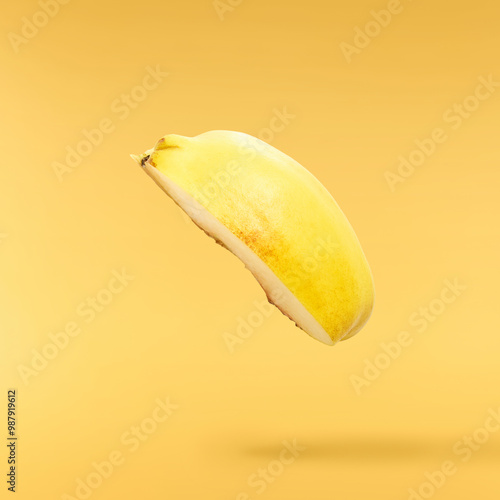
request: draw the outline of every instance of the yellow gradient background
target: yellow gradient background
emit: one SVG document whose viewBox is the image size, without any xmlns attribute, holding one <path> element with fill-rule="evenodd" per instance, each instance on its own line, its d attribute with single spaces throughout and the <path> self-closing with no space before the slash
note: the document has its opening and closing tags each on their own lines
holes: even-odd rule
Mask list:
<svg viewBox="0 0 500 500">
<path fill-rule="evenodd" d="M 84 479 L 115 450 L 125 459 L 91 494 L 90 499 L 323 500 L 404 500 L 448 459 L 459 468 L 431 497 L 446 500 L 497 500 L 500 489 L 500 432 L 493 432 L 466 463 L 453 450 L 456 442 L 482 428 L 489 412 L 500 407 L 498 291 L 500 146 L 499 142 L 500 91 L 499 87 L 455 128 L 443 118 L 448 109 L 473 95 L 481 77 L 499 81 L 500 6 L 491 0 L 460 2 L 401 1 L 402 11 L 348 62 L 341 48 L 389 2 L 222 0 L 229 8 L 220 15 L 211 0 L 183 2 L 71 0 L 29 39 L 17 46 L 24 24 L 42 9 L 35 0 L 4 4 L 0 24 L 2 36 L 0 214 L 1 439 L 6 439 L 7 388 L 17 389 L 18 475 L 16 498 L 46 500 L 76 498 L 77 478 Z M 328 188 L 352 223 L 373 271 L 377 295 L 372 319 L 357 336 L 331 349 L 311 339 L 275 309 L 231 355 L 223 339 L 254 313 L 265 294 L 240 262 L 197 229 L 127 155 L 149 149 L 164 134 L 196 135 L 211 129 L 230 129 L 267 137 L 273 145 L 302 163 Z M 449 136 L 414 172 L 391 190 L 386 175 L 437 127 Z M 380 375 L 357 392 L 352 382 L 404 330 L 415 340 Z M 104 119 L 114 128 L 77 166 L 58 179 L 53 162 L 65 163 L 66 147 L 74 147 Z M 179 408 L 132 453 L 121 436 L 153 415 L 157 398 L 168 399 Z M 23 379 L 19 372 L 72 320 L 83 328 L 37 375 Z M 91 322 L 78 313 L 79 305 L 106 287 L 115 269 L 135 277 Z M 419 333 L 409 318 L 439 296 L 446 280 L 467 286 L 461 295 Z M 247 480 L 279 458 L 284 439 L 306 448 L 260 492 Z M 150 66 L 169 74 L 126 110 L 117 111 L 116 102 L 142 82 Z M 273 117 L 282 111 L 294 116 L 278 126 Z M 2 477 L 7 473 L 7 447 L 0 458 Z M 11 495 L 2 481 L 0 498 Z"/>
</svg>

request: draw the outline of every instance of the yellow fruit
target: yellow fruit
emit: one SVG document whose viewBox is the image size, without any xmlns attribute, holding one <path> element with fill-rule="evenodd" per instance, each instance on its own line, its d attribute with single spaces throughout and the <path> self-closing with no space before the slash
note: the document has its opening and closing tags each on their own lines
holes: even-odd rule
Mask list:
<svg viewBox="0 0 500 500">
<path fill-rule="evenodd" d="M 154 148 L 134 158 L 155 181 L 191 218 L 199 227 L 242 260 L 261 285 L 270 301 L 307 333 L 325 344 L 332 345 L 357 333 L 369 318 L 373 306 L 374 292 L 371 272 L 354 231 L 331 195 L 314 176 L 294 160 L 266 143 L 243 133 L 224 131 L 211 131 L 192 138 L 169 134 L 159 140 Z"/>
</svg>

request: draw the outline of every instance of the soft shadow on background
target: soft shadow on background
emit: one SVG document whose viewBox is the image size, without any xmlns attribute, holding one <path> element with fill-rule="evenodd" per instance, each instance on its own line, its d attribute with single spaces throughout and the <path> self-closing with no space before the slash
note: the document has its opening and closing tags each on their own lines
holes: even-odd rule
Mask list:
<svg viewBox="0 0 500 500">
<path fill-rule="evenodd" d="M 347 460 L 358 461 L 389 461 L 421 459 L 436 460 L 459 457 L 453 453 L 453 447 L 458 440 L 454 438 L 436 438 L 428 436 L 417 436 L 413 438 L 388 436 L 372 437 L 360 437 L 316 438 L 296 436 L 296 442 L 305 449 L 301 454 L 301 459 L 328 461 L 343 461 Z M 270 444 L 267 440 L 235 438 L 222 447 L 221 443 L 227 441 L 227 437 L 218 441 L 219 454 L 249 458 L 274 459 L 278 457 L 283 447 L 281 442 Z M 479 459 L 491 460 L 495 458 L 500 459 L 500 443 L 489 442 L 484 444 L 481 448 L 474 453 L 474 460 Z M 286 441 L 292 442 L 293 438 Z"/>
</svg>

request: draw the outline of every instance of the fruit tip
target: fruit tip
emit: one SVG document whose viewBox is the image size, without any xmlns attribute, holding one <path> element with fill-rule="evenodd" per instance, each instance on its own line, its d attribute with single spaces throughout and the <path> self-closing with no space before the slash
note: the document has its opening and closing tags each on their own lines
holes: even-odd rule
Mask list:
<svg viewBox="0 0 500 500">
<path fill-rule="evenodd" d="M 139 155 L 131 154 L 130 153 L 130 157 L 140 165 L 141 165 L 141 157 Z"/>
</svg>

